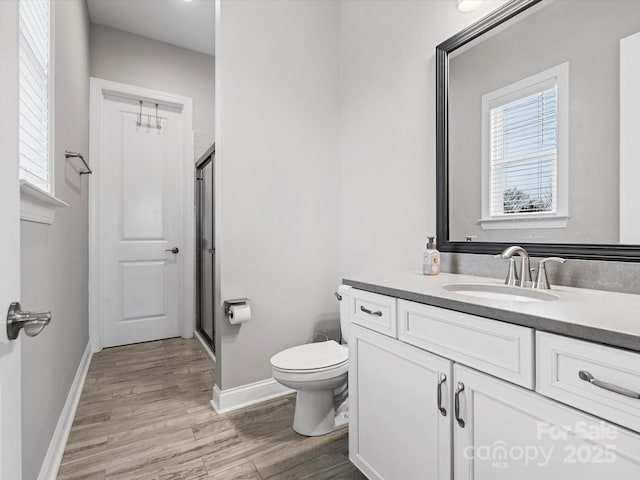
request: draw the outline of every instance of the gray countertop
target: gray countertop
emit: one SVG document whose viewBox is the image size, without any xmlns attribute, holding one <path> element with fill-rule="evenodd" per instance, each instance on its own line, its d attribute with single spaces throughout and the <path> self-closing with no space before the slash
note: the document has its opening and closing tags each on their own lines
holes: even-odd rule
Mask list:
<svg viewBox="0 0 640 480">
<path fill-rule="evenodd" d="M 558 286 L 549 291 L 559 299 L 545 302 L 522 302 L 476 298 L 443 289 L 444 285 L 459 283 L 476 283 L 500 285 L 504 282 L 495 279 L 446 273 L 435 276 L 426 276 L 416 272 L 383 274 L 357 275 L 344 278 L 343 283 L 358 289 L 484 317 L 541 330 L 640 352 L 640 295 Z"/>
</svg>

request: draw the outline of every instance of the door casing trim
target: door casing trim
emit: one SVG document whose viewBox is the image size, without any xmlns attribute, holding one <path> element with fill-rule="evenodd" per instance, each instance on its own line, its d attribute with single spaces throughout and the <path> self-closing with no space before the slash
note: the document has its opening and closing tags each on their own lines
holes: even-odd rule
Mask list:
<svg viewBox="0 0 640 480">
<path fill-rule="evenodd" d="M 122 83 L 91 77 L 90 82 L 90 145 L 89 158 L 94 175 L 89 176 L 89 228 L 89 335 L 92 352 L 100 352 L 103 347 L 102 260 L 101 237 L 102 231 L 99 219 L 102 212 L 100 203 L 101 183 L 100 134 L 102 109 L 105 94 L 112 94 L 157 102 L 182 109 L 183 125 L 183 217 L 181 250 L 184 260 L 181 265 L 179 310 L 182 338 L 193 338 L 195 323 L 195 293 L 194 222 L 195 218 L 193 173 L 194 169 L 193 103 L 191 98 Z"/>
</svg>

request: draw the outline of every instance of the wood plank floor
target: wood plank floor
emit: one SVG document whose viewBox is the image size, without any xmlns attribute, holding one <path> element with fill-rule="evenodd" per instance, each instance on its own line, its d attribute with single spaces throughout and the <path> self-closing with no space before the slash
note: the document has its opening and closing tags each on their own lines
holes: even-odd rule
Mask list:
<svg viewBox="0 0 640 480">
<path fill-rule="evenodd" d="M 298 435 L 292 429 L 295 396 L 289 396 L 219 416 L 210 407 L 214 377 L 212 365 L 195 339 L 171 339 L 106 349 L 93 357 L 58 476 L 59 480 L 84 479 L 98 480 L 171 479 L 247 480 L 366 479 L 348 461 L 346 428 L 322 437 L 309 438 Z"/>
</svg>

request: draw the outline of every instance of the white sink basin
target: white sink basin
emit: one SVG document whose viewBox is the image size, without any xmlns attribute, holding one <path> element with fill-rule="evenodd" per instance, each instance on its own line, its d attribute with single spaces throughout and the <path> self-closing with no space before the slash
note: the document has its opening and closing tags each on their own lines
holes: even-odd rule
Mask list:
<svg viewBox="0 0 640 480">
<path fill-rule="evenodd" d="M 495 284 L 456 283 L 458 284 L 445 284 L 442 288 L 448 291 L 472 297 L 493 300 L 517 302 L 541 302 L 558 300 L 559 297 L 546 291 Z"/>
</svg>

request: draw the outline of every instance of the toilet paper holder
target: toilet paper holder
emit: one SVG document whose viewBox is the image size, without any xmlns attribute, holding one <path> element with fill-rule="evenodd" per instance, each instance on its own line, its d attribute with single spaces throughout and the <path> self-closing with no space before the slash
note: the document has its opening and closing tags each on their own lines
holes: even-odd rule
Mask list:
<svg viewBox="0 0 640 480">
<path fill-rule="evenodd" d="M 231 306 L 245 305 L 249 303 L 249 300 L 246 298 L 240 298 L 236 299 L 224 300 L 224 310 L 225 314 L 227 317 L 231 317 Z"/>
</svg>

